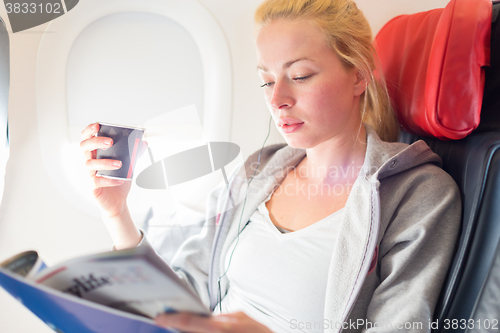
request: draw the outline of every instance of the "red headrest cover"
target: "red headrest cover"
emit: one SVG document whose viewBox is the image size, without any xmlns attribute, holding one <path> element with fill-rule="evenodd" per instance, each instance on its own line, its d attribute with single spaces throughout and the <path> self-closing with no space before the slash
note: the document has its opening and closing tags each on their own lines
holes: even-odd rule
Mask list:
<svg viewBox="0 0 500 333">
<path fill-rule="evenodd" d="M 436 137 L 442 139 L 460 139 L 471 133 L 479 124 L 484 85 L 484 70 L 480 67 L 489 65 L 492 4 L 490 0 L 451 0 L 446 8 L 410 15 L 397 16 L 384 26 L 377 36 L 374 43 L 380 59 L 382 71 L 386 79 L 389 93 L 400 123 L 406 131 L 416 134 Z"/>
</svg>

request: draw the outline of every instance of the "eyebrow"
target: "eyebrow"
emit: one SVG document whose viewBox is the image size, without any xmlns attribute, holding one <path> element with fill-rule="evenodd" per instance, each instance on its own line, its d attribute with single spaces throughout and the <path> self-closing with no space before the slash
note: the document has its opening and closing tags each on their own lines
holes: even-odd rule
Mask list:
<svg viewBox="0 0 500 333">
<path fill-rule="evenodd" d="M 288 62 L 283 65 L 283 69 L 286 69 L 293 65 L 295 63 L 300 61 L 307 60 L 313 61 L 312 59 L 305 57 L 304 57 L 294 60 Z M 257 70 L 262 70 L 262 71 L 266 72 L 268 71 L 267 68 L 266 68 L 262 66 L 257 66 Z"/>
</svg>

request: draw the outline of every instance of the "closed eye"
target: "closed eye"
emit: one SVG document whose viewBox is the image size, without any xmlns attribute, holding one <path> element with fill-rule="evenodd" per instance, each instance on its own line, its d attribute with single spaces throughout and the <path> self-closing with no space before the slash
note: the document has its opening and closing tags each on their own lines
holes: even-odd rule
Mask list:
<svg viewBox="0 0 500 333">
<path fill-rule="evenodd" d="M 309 75 L 307 76 L 296 77 L 292 79 L 295 81 L 297 81 L 302 82 L 306 80 L 312 76 L 313 75 Z M 266 88 L 271 86 L 275 83 L 273 82 L 267 82 L 260 86 L 262 88 Z"/>
<path fill-rule="evenodd" d="M 305 76 L 293 78 L 294 81 L 304 81 L 311 77 L 311 75 L 307 75 L 309 76 Z"/>
<path fill-rule="evenodd" d="M 267 82 L 269 83 L 265 83 L 259 87 L 263 88 L 269 87 L 273 84 L 275 83 L 273 82 Z"/>
</svg>

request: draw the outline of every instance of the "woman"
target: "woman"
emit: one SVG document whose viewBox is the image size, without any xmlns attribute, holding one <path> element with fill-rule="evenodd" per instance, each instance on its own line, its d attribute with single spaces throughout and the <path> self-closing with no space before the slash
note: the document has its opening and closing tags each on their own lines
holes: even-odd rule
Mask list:
<svg viewBox="0 0 500 333">
<path fill-rule="evenodd" d="M 246 169 L 259 165 L 259 171 L 251 181 L 246 203 L 226 211 L 229 193 L 236 197 L 245 194 L 247 180 L 245 167 L 232 177 L 229 191 L 223 186 L 213 191 L 207 205 L 207 215 L 220 218 L 208 218 L 202 233 L 185 242 L 172 262 L 173 268 L 215 313 L 208 319 L 187 313 L 160 315 L 157 324 L 190 332 L 311 332 L 366 331 L 387 332 L 408 331 L 423 332 L 427 331 L 451 257 L 460 222 L 460 195 L 453 180 L 437 166 L 439 159 L 422 141 L 409 145 L 381 141 L 395 141 L 399 131 L 383 84 L 373 78 L 374 61 L 369 24 L 351 0 L 265 0 L 256 11 L 258 67 L 267 104 L 274 120 L 288 145 L 267 147 L 248 158 Z M 99 126 L 93 123 L 83 131 L 81 146 L 87 157 L 87 165 L 95 184 L 94 195 L 101 208 L 105 222 L 118 249 L 136 246 L 150 246 L 148 240 L 134 225 L 127 208 L 126 198 L 131 184 L 94 176 L 97 169 L 117 169 L 113 160 L 95 160 L 95 150 L 113 145 L 108 138 L 94 137 Z"/>
</svg>

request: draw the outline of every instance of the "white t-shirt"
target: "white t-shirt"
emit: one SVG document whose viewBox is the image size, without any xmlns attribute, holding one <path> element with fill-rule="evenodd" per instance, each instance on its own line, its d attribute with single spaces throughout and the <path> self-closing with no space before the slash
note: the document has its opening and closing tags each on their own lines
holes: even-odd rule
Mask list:
<svg viewBox="0 0 500 333">
<path fill-rule="evenodd" d="M 222 312 L 218 305 L 213 313 L 228 313 L 242 311 L 275 332 L 323 332 L 324 308 L 328 269 L 343 209 L 305 228 L 293 232 L 283 233 L 272 223 L 264 201 L 252 215 L 249 223 L 232 244 L 226 258 L 225 267 L 229 281 L 228 292 L 221 302 Z"/>
</svg>

